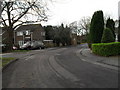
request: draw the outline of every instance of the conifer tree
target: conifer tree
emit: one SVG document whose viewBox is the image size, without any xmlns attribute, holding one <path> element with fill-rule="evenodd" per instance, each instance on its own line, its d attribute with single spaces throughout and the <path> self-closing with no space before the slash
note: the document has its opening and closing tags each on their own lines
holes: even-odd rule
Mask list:
<svg viewBox="0 0 120 90">
<path fill-rule="evenodd" d="M 101 11 L 96 11 L 93 15 L 90 26 L 90 31 L 89 38 L 90 40 L 89 39 L 90 43 L 100 43 L 101 41 L 102 36 L 104 28 L 104 24 L 103 11 L 99 10 Z"/>
<path fill-rule="evenodd" d="M 106 25 L 106 27 L 110 29 L 111 30 L 113 35 L 114 35 L 114 42 L 115 40 L 115 36 L 116 38 L 115 31 L 115 21 L 114 23 L 113 19 L 108 18 Z"/>
</svg>

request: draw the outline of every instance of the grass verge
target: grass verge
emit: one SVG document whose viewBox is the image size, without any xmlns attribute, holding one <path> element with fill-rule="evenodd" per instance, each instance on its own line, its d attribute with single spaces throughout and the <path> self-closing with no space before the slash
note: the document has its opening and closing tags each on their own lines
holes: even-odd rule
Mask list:
<svg viewBox="0 0 120 90">
<path fill-rule="evenodd" d="M 3 67 L 9 63 L 10 62 L 16 59 L 17 58 L 11 57 L 4 57 L 0 58 L 2 61 L 2 67 Z"/>
<path fill-rule="evenodd" d="M 27 52 L 31 50 L 29 50 L 12 50 L 12 52 Z"/>
</svg>

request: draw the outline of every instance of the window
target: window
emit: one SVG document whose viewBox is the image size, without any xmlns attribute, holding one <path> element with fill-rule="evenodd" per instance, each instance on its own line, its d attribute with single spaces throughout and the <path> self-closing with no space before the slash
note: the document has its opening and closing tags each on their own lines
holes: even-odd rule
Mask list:
<svg viewBox="0 0 120 90">
<path fill-rule="evenodd" d="M 17 36 L 22 36 L 23 34 L 23 32 L 17 32 Z"/>
<path fill-rule="evenodd" d="M 28 30 L 27 32 L 26 30 L 26 35 L 30 35 L 30 30 Z"/>
<path fill-rule="evenodd" d="M 24 43 L 24 41 L 18 41 L 19 46 L 22 46 Z"/>
<path fill-rule="evenodd" d="M 45 32 L 41 32 L 41 36 L 45 36 Z"/>
</svg>

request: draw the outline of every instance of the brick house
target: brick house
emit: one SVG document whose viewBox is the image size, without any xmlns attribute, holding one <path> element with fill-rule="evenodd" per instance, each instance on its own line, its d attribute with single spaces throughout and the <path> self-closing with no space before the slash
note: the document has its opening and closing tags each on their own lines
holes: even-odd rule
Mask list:
<svg viewBox="0 0 120 90">
<path fill-rule="evenodd" d="M 41 24 L 30 24 L 28 25 L 23 25 L 17 28 L 14 32 L 14 44 L 17 45 L 21 46 L 22 45 L 26 42 L 29 41 L 33 41 L 33 40 L 37 41 L 41 41 L 45 40 L 45 32 Z"/>
<path fill-rule="evenodd" d="M 71 40 L 71 45 L 77 45 L 77 33 L 72 30 L 70 34 Z"/>
<path fill-rule="evenodd" d="M 72 34 L 70 35 L 71 37 L 71 45 L 77 45 L 77 34 Z"/>
</svg>

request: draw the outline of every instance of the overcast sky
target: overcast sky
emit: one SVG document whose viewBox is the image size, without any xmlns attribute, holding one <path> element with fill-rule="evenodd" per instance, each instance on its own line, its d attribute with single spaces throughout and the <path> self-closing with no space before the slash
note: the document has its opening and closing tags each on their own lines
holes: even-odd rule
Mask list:
<svg viewBox="0 0 120 90">
<path fill-rule="evenodd" d="M 102 10 L 104 13 L 104 15 L 111 16 L 111 19 L 112 17 L 115 21 L 118 17 L 118 4 L 119 0 L 60 0 L 57 2 L 53 2 L 53 4 L 49 3 L 48 6 L 49 10 L 50 8 L 49 14 L 50 16 L 48 22 L 44 23 L 41 24 L 44 25 L 60 25 L 62 23 L 68 24 L 74 21 L 78 21 L 79 20 L 83 17 L 87 17 L 88 16 L 92 17 L 93 13 L 98 10 Z"/>
</svg>

